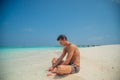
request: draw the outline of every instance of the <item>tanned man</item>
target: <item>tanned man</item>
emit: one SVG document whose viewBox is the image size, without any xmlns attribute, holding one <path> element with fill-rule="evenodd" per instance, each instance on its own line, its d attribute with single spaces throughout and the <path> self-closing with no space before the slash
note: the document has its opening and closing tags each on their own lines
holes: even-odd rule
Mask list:
<svg viewBox="0 0 120 80">
<path fill-rule="evenodd" d="M 78 73 L 80 70 L 80 52 L 77 46 L 74 44 L 68 41 L 67 37 L 64 35 L 59 35 L 57 39 L 57 40 L 60 44 L 60 45 L 64 46 L 63 52 L 62 53 L 59 58 L 53 58 L 52 61 L 52 65 L 49 69 L 49 74 L 48 72 L 47 76 L 54 76 L 58 74 L 58 75 L 62 75 L 69 74 Z M 63 59 L 65 56 L 66 55 L 68 56 L 66 58 L 63 62 Z"/>
</svg>

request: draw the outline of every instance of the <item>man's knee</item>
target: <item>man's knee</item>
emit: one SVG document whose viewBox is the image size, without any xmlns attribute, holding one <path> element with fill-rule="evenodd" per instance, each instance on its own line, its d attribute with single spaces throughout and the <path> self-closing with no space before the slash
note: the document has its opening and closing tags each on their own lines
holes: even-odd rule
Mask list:
<svg viewBox="0 0 120 80">
<path fill-rule="evenodd" d="M 52 59 L 52 64 L 55 64 L 58 59 L 58 57 L 57 59 L 56 57 Z"/>
<path fill-rule="evenodd" d="M 70 74 L 72 71 L 72 67 L 68 65 L 59 65 L 57 68 L 57 69 L 56 73 L 59 74 Z"/>
</svg>

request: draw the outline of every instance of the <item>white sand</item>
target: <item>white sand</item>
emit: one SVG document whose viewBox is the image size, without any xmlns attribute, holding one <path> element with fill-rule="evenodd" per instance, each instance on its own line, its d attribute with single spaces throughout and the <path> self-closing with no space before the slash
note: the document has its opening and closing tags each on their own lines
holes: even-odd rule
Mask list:
<svg viewBox="0 0 120 80">
<path fill-rule="evenodd" d="M 79 73 L 70 75 L 68 76 L 64 76 L 48 77 L 46 76 L 48 67 L 50 66 L 51 59 L 56 56 L 60 56 L 58 55 L 63 51 L 61 50 L 56 49 L 48 50 L 36 50 L 22 51 L 17 53 L 25 53 L 23 54 L 16 54 L 14 58 L 0 60 L 0 80 L 120 80 L 120 45 L 108 45 L 106 46 L 102 46 L 87 48 L 80 48 L 81 56 L 81 70 Z"/>
<path fill-rule="evenodd" d="M 80 77 L 84 78 L 84 80 L 120 80 L 120 45 L 109 45 L 105 46 L 101 46 L 89 48 L 80 49 L 81 51 L 81 70 L 79 74 Z"/>
</svg>

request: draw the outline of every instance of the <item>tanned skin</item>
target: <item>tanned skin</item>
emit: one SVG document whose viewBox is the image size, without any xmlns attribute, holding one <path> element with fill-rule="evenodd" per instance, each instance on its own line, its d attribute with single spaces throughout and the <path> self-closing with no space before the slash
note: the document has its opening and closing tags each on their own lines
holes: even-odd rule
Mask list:
<svg viewBox="0 0 120 80">
<path fill-rule="evenodd" d="M 53 76 L 56 75 L 56 69 L 57 71 L 56 67 L 59 65 L 57 64 L 63 65 L 69 65 L 70 62 L 80 67 L 80 54 L 79 50 L 75 44 L 71 43 L 65 39 L 63 40 L 59 40 L 58 42 L 63 46 L 64 46 L 63 52 L 59 58 L 58 58 L 57 62 L 50 67 L 49 70 L 51 73 L 47 75 L 49 76 Z M 66 54 L 67 56 L 65 61 L 64 61 L 60 64 L 60 63 L 63 59 L 65 56 Z"/>
</svg>

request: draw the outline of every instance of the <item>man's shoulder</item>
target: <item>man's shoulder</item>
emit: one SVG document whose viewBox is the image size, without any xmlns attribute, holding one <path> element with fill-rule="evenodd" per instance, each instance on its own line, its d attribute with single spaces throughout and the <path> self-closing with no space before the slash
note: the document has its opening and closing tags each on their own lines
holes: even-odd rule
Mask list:
<svg viewBox="0 0 120 80">
<path fill-rule="evenodd" d="M 77 46 L 75 44 L 71 43 L 70 47 L 73 48 L 77 48 Z"/>
</svg>

